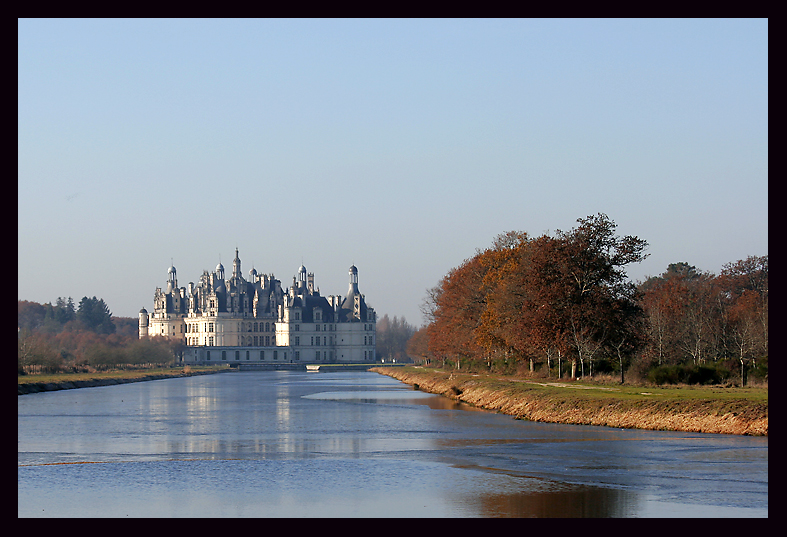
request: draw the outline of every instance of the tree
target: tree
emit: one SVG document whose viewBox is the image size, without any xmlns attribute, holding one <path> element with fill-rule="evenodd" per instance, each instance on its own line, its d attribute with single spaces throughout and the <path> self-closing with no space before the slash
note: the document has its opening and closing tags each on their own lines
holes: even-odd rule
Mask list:
<svg viewBox="0 0 787 537">
<path fill-rule="evenodd" d="M 433 321 L 428 328 L 430 352 L 442 359 L 444 366 L 446 360 L 453 360 L 459 369 L 461 358 L 474 358 L 483 355 L 483 349 L 478 346 L 474 340 L 473 333 L 480 321 L 481 314 L 485 305 L 485 297 L 481 286 L 485 270 L 479 259 L 478 254 L 447 274 L 441 281 L 438 289 L 433 291 L 432 298 L 434 302 Z"/>
<path fill-rule="evenodd" d="M 406 349 L 408 341 L 415 332 L 415 328 L 406 321 L 403 316 L 400 320 L 396 315 L 391 320 L 386 313 L 378 322 L 376 328 L 376 350 L 379 357 L 388 361 L 395 361 L 400 362 L 409 361 L 408 354 Z"/>
<path fill-rule="evenodd" d="M 761 257 L 751 256 L 746 259 L 724 265 L 718 280 L 724 298 L 721 303 L 729 334 L 729 341 L 741 368 L 741 381 L 744 386 L 746 382 L 746 368 L 749 363 L 755 364 L 758 356 L 767 356 L 768 352 L 768 256 Z"/>
<path fill-rule="evenodd" d="M 502 354 L 507 360 L 510 356 L 515 360 L 527 355 L 530 357 L 531 372 L 533 368 L 531 342 L 528 334 L 517 325 L 528 291 L 522 280 L 524 269 L 523 264 L 526 252 L 529 247 L 529 236 L 523 232 L 512 231 L 497 236 L 492 247 L 479 255 L 479 260 L 485 270 L 481 289 L 486 297 L 486 303 L 474 334 L 476 343 L 485 349 L 487 360 L 487 367 L 491 369 L 491 357 Z"/>
<path fill-rule="evenodd" d="M 407 354 L 419 360 L 423 363 L 429 363 L 431 356 L 428 347 L 428 340 L 427 329 L 424 325 L 416 331 L 407 342 L 406 350 Z"/>
<path fill-rule="evenodd" d="M 103 299 L 97 299 L 95 296 L 91 298 L 83 297 L 76 312 L 77 318 L 86 328 L 101 334 L 109 334 L 115 332 L 115 326 L 112 322 L 112 316 L 108 306 L 104 303 Z"/>
<path fill-rule="evenodd" d="M 529 259 L 532 273 L 529 285 L 538 291 L 532 295 L 536 302 L 529 307 L 531 314 L 527 322 L 535 323 L 542 338 L 555 337 L 564 347 L 567 341 L 572 354 L 572 377 L 576 377 L 576 366 L 579 359 L 584 377 L 584 360 L 591 360 L 601 347 L 607 344 L 608 336 L 614 328 L 620 338 L 627 331 L 626 324 L 612 322 L 618 312 L 627 312 L 633 316 L 641 313 L 636 309 L 637 291 L 635 285 L 627 280 L 625 266 L 645 259 L 647 242 L 634 236 L 619 237 L 615 234 L 616 224 L 605 215 L 601 213 L 578 220 L 578 227 L 566 232 L 558 230 L 554 238 L 542 237 Z"/>
<path fill-rule="evenodd" d="M 45 318 L 46 310 L 42 304 L 23 300 L 18 300 L 18 327 L 21 331 L 23 329 L 34 330 L 40 327 L 43 323 Z"/>
</svg>

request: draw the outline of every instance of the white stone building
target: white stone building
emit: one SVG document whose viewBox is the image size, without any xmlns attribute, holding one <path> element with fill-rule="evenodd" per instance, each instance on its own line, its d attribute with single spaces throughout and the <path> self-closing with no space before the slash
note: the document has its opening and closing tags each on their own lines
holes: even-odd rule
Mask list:
<svg viewBox="0 0 787 537">
<path fill-rule="evenodd" d="M 314 275 L 301 266 L 290 288 L 282 289 L 281 282 L 272 275 L 259 274 L 252 268 L 247 281 L 241 274 L 241 263 L 236 249 L 232 275 L 225 280 L 223 265 L 219 264 L 214 272 L 204 271 L 197 285 L 189 283 L 188 287 L 178 287 L 175 266 L 169 268 L 166 291 L 157 288 L 154 295 L 154 310 L 150 314 L 144 308 L 140 311 L 139 338 L 158 336 L 180 339 L 186 346 L 182 360 L 187 363 L 367 363 L 375 361 L 376 315 L 358 289 L 358 269 L 353 265 L 349 271 L 349 288 L 346 295 L 323 297 L 314 285 Z"/>
</svg>

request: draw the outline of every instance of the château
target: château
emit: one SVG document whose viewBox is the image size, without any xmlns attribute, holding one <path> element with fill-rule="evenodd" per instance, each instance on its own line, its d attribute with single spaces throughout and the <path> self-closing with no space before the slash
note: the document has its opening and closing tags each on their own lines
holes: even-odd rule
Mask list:
<svg viewBox="0 0 787 537">
<path fill-rule="evenodd" d="M 240 259 L 236 248 L 231 277 L 225 279 L 224 267 L 220 262 L 213 272 L 204 271 L 196 285 L 191 281 L 187 287 L 178 287 L 176 268 L 169 267 L 166 289 L 155 289 L 153 313 L 142 308 L 139 315 L 139 338 L 158 336 L 179 339 L 185 346 L 182 361 L 188 363 L 366 363 L 375 361 L 376 316 L 373 308 L 367 305 L 358 285 L 358 270 L 354 265 L 349 268 L 349 288 L 346 295 L 322 296 L 314 283 L 314 276 L 302 264 L 289 287 L 283 289 L 280 281 L 271 274 L 259 274 L 253 267 L 247 279 L 242 276 Z"/>
</svg>

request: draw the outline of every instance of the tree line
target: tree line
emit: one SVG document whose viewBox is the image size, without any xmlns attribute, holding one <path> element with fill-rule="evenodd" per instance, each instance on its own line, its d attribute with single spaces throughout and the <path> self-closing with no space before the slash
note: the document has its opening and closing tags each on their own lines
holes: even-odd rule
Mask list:
<svg viewBox="0 0 787 537">
<path fill-rule="evenodd" d="M 112 316 L 106 302 L 95 297 L 83 297 L 76 306 L 71 298 L 58 297 L 54 304 L 18 300 L 18 373 L 77 371 L 139 366 L 145 364 L 171 364 L 182 349 L 180 343 L 160 338 L 138 340 L 138 319 Z"/>
<path fill-rule="evenodd" d="M 376 350 L 377 358 L 385 362 L 396 362 L 400 363 L 412 361 L 407 352 L 407 346 L 409 341 L 416 331 L 416 327 L 408 323 L 403 315 L 400 319 L 396 316 L 390 319 L 387 313 L 376 324 Z"/>
<path fill-rule="evenodd" d="M 735 363 L 743 383 L 748 369 L 767 376 L 767 255 L 726 264 L 718 277 L 682 262 L 673 264 L 661 275 L 636 284 L 627 279 L 626 266 L 646 259 L 647 242 L 635 236 L 618 237 L 615 223 L 604 213 L 579 219 L 574 229 L 533 237 L 519 230 L 498 235 L 490 248 L 480 251 L 444 276 L 437 286 L 428 290 L 421 309 L 428 324 L 415 332 L 407 345 L 408 354 L 447 367 L 509 371 L 523 370 L 558 377 L 587 377 L 599 372 L 618 374 L 623 383 L 627 371 L 656 382 L 728 379 Z"/>
</svg>

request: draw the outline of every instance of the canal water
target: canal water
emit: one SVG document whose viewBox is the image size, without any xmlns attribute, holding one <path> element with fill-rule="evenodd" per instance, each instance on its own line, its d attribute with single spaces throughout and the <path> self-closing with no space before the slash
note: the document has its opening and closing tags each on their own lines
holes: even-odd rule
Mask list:
<svg viewBox="0 0 787 537">
<path fill-rule="evenodd" d="M 18 396 L 18 517 L 768 517 L 768 438 L 631 430 L 600 427 L 534 423 L 468 407 L 438 396 L 418 392 L 397 380 L 371 372 L 237 372 Z"/>
</svg>

